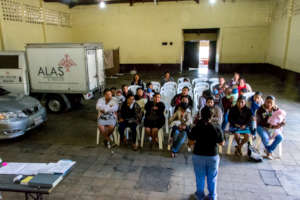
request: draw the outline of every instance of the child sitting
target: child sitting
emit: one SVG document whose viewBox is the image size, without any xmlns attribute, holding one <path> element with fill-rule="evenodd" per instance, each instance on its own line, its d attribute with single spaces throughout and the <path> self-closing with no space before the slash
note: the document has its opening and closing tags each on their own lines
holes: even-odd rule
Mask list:
<svg viewBox="0 0 300 200">
<path fill-rule="evenodd" d="M 272 116 L 269 117 L 268 122 L 270 124 L 273 126 L 278 126 L 276 125 L 281 124 L 285 122 L 286 116 L 286 112 L 283 110 L 279 109 L 273 113 Z M 275 138 L 278 134 L 282 133 L 283 127 L 281 127 L 273 130 L 273 135 L 272 133 L 271 139 L 275 139 Z"/>
</svg>

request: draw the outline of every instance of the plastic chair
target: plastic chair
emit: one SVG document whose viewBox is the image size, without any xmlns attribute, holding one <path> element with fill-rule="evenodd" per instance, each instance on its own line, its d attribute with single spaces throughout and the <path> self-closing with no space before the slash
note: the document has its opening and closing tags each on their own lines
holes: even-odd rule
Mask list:
<svg viewBox="0 0 300 200">
<path fill-rule="evenodd" d="M 114 142 L 119 146 L 120 144 L 120 135 L 118 132 L 117 124 L 114 129 L 113 134 L 112 134 Z M 101 136 L 99 128 L 97 127 L 96 143 L 98 145 L 100 140 L 100 136 Z"/>
<path fill-rule="evenodd" d="M 216 82 L 219 83 L 219 78 L 209 78 L 208 81 L 212 83 L 212 82 Z"/>
<path fill-rule="evenodd" d="M 169 104 L 171 104 L 172 99 L 176 94 L 176 89 L 174 88 L 164 89 L 164 88 L 163 86 L 160 93 L 161 95 L 161 100 Z"/>
<path fill-rule="evenodd" d="M 136 90 L 139 88 L 143 88 L 141 86 L 135 85 L 130 85 L 128 88 L 129 91 L 131 91 L 133 95 L 136 95 Z"/>
<path fill-rule="evenodd" d="M 172 87 L 176 89 L 177 89 L 177 83 L 175 82 L 170 82 L 172 81 L 168 82 L 164 83 L 165 84 L 161 87 L 167 88 Z"/>
<path fill-rule="evenodd" d="M 195 84 L 194 87 L 195 88 L 201 87 L 204 88 L 209 89 L 209 83 L 205 82 L 199 82 Z"/>
<path fill-rule="evenodd" d="M 196 83 L 201 82 L 207 82 L 208 80 L 208 78 L 206 77 L 198 77 L 200 78 L 196 78 L 192 80 L 192 85 L 194 85 L 195 87 Z"/>
<path fill-rule="evenodd" d="M 246 92 L 248 93 L 244 93 L 243 95 L 246 99 L 246 103 L 249 99 L 250 98 L 256 93 L 252 92 Z"/>
<path fill-rule="evenodd" d="M 160 92 L 161 86 L 159 82 L 155 81 L 151 81 L 151 83 L 153 86 L 153 90 L 156 92 Z"/>
<path fill-rule="evenodd" d="M 228 141 L 227 152 L 228 155 L 232 154 L 231 153 L 231 147 L 233 142 L 234 136 L 234 134 L 232 133 L 230 133 Z M 252 135 L 250 133 L 249 138 L 250 144 L 254 144 L 253 143 Z M 240 134 L 241 139 L 243 136 L 243 134 Z"/>
<path fill-rule="evenodd" d="M 163 128 L 159 129 L 158 133 L 159 149 L 159 150 L 163 150 L 163 139 L 164 141 L 163 129 L 161 129 Z M 143 148 L 145 135 L 145 127 L 142 128 L 141 139 L 141 148 Z"/>
<path fill-rule="evenodd" d="M 184 87 L 188 87 L 190 92 L 191 90 L 192 92 L 192 86 L 190 82 L 183 82 L 179 84 L 178 85 L 177 92 L 178 94 L 182 92 L 182 90 Z"/>
<path fill-rule="evenodd" d="M 187 77 L 180 77 L 179 79 L 178 77 L 177 83 L 179 84 L 184 82 L 184 79 L 187 79 L 189 83 L 191 82 L 189 78 Z"/>
<path fill-rule="evenodd" d="M 218 82 L 214 82 L 212 83 L 211 83 L 210 87 L 210 91 L 213 92 L 214 87 L 218 85 L 220 83 Z"/>
<path fill-rule="evenodd" d="M 252 88 L 251 87 L 248 83 L 246 83 L 246 87 L 248 91 L 249 92 L 253 92 Z"/>
</svg>

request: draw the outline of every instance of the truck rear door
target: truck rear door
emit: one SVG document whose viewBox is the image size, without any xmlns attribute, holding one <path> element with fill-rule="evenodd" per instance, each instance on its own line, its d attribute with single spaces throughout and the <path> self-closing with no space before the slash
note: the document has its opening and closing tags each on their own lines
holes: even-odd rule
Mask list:
<svg viewBox="0 0 300 200">
<path fill-rule="evenodd" d="M 5 89 L 11 92 L 15 93 L 19 93 L 27 95 L 29 95 L 29 83 L 26 69 L 26 65 L 25 58 L 24 54 L 0 54 L 0 86 Z"/>
<path fill-rule="evenodd" d="M 92 91 L 98 88 L 98 84 L 97 69 L 96 52 L 96 50 L 94 49 L 90 50 L 87 50 L 87 61 L 88 69 L 89 83 L 89 87 L 90 91 Z"/>
</svg>

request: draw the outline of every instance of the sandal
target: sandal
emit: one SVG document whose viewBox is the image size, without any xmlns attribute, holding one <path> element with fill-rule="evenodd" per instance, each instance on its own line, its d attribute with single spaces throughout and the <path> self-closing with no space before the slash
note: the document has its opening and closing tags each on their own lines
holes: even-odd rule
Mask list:
<svg viewBox="0 0 300 200">
<path fill-rule="evenodd" d="M 175 152 L 171 152 L 171 157 L 174 158 L 176 157 L 176 153 Z"/>
</svg>

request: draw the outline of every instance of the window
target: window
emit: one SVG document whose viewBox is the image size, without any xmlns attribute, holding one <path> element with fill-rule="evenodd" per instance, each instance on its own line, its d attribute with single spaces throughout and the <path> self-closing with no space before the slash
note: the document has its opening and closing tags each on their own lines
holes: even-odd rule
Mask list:
<svg viewBox="0 0 300 200">
<path fill-rule="evenodd" d="M 19 59 L 18 55 L 0 55 L 0 69 L 8 69 L 6 68 L 13 69 L 17 69 L 19 67 L 18 64 Z"/>
</svg>

